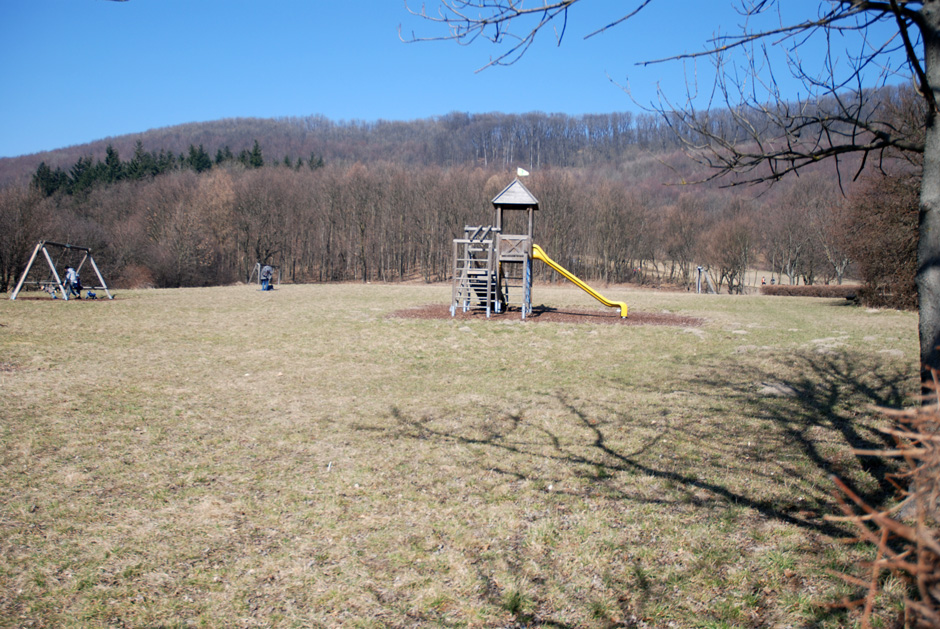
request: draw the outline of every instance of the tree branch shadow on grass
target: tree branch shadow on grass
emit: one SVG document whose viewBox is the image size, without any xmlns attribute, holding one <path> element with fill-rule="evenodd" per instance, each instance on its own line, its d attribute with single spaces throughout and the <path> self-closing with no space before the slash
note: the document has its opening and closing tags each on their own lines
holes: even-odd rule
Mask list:
<svg viewBox="0 0 940 629">
<path fill-rule="evenodd" d="M 869 367 L 870 361 L 854 353 L 788 355 L 786 361 L 797 367 L 798 377 L 782 378 L 775 370 L 723 365 L 705 369 L 709 374 L 686 381 L 696 396 L 739 404 L 751 418 L 767 427 L 764 436 L 782 445 L 793 444 L 816 471 L 827 477 L 845 470 L 845 455 L 852 449 L 877 449 L 893 446 L 888 436 L 875 430 L 870 421 L 858 422 L 871 407 L 900 407 L 913 380 L 903 371 L 886 367 Z M 475 435 L 435 428 L 435 417 L 407 418 L 397 408 L 390 411 L 403 436 L 424 440 L 431 439 L 495 448 L 512 454 L 547 459 L 576 468 L 589 467 L 605 477 L 621 472 L 646 475 L 666 481 L 671 485 L 706 491 L 729 502 L 755 510 L 767 517 L 831 536 L 844 531 L 818 518 L 809 519 L 791 514 L 794 506 L 752 497 L 746 493 L 703 478 L 701 474 L 654 465 L 646 454 L 659 446 L 665 437 L 678 435 L 735 464 L 747 467 L 765 461 L 768 442 L 752 441 L 762 435 L 743 434 L 740 426 L 728 425 L 720 436 L 697 427 L 695 420 L 659 420 L 656 430 L 637 447 L 627 452 L 610 445 L 606 430 L 611 423 L 596 420 L 594 411 L 562 391 L 553 396 L 590 436 L 591 442 L 580 444 L 577 452 L 544 426 L 528 426 L 542 433 L 546 443 L 526 443 L 511 438 L 527 421 L 522 414 L 504 413 L 498 423 L 474 426 Z M 870 504 L 882 504 L 886 498 L 884 477 L 891 470 L 881 458 L 853 455 L 863 469 L 875 478 L 878 489 L 853 488 Z M 811 434 L 816 427 L 841 435 L 842 444 L 831 444 L 837 456 L 826 455 Z M 603 414 L 615 415 L 619 425 L 650 428 L 642 418 L 632 418 L 628 409 L 603 408 Z M 808 474 L 781 462 L 778 466 L 781 480 L 812 482 Z M 489 464 L 485 468 L 521 480 L 539 480 L 523 472 Z M 779 391 L 768 395 L 760 391 L 770 383 Z M 750 438 L 753 445 L 743 446 L 736 441 Z M 637 499 L 626 490 L 621 495 L 622 499 Z M 627 382 L 613 384 L 630 389 Z"/>
<path fill-rule="evenodd" d="M 916 371 L 905 371 L 899 367 L 880 364 L 870 356 L 854 352 L 797 353 L 788 357 L 791 369 L 799 373 L 796 377 L 783 378 L 769 370 L 735 368 L 693 380 L 694 386 L 732 398 L 746 409 L 755 419 L 766 422 L 784 438 L 796 445 L 810 463 L 828 476 L 841 476 L 846 467 L 845 455 L 853 458 L 859 467 L 873 477 L 875 487 L 864 489 L 843 478 L 869 504 L 880 505 L 891 496 L 886 476 L 895 468 L 883 458 L 858 454 L 854 450 L 876 450 L 894 447 L 893 438 L 877 429 L 870 416 L 878 415 L 874 408 L 901 408 L 916 392 Z M 841 443 L 833 444 L 837 452 L 828 455 L 821 447 L 822 443 L 810 433 L 819 429 L 841 436 Z"/>
<path fill-rule="evenodd" d="M 870 356 L 854 352 L 806 353 L 780 357 L 766 367 L 721 364 L 704 366 L 695 377 L 682 379 L 680 386 L 702 403 L 715 403 L 707 412 L 713 421 L 703 424 L 693 409 L 670 409 L 668 395 L 683 391 L 656 391 L 664 405 L 658 416 L 645 409 L 646 417 L 639 417 L 628 408 L 577 399 L 576 393 L 555 392 L 552 403 L 561 407 L 561 421 L 574 421 L 580 441 L 573 441 L 570 430 L 555 431 L 521 413 L 505 413 L 493 408 L 489 419 L 455 425 L 446 418 L 409 418 L 394 407 L 391 412 L 398 437 L 486 448 L 494 453 L 479 460 L 480 473 L 494 472 L 520 482 L 549 483 L 542 471 L 546 464 L 565 468 L 609 499 L 658 505 L 667 508 L 702 510 L 703 517 L 715 517 L 715 510 L 732 505 L 750 510 L 767 519 L 833 538 L 848 536 L 850 530 L 822 518 L 832 506 L 829 490 L 813 504 L 803 503 L 786 489 L 818 486 L 820 496 L 831 474 L 842 476 L 849 467 L 860 468 L 875 480 L 853 488 L 871 505 L 883 504 L 889 497 L 884 476 L 893 469 L 880 458 L 855 455 L 853 449 L 877 450 L 891 445 L 888 436 L 876 431 L 873 407 L 900 407 L 916 389 L 916 382 L 903 368 L 879 365 Z M 704 450 L 711 458 L 697 467 L 667 455 L 681 453 L 676 442 Z M 639 489 L 634 480 L 642 476 L 658 480 L 666 490 L 652 495 Z M 732 407 L 740 422 L 716 425 L 722 406 Z M 627 450 L 622 432 L 640 436 Z M 611 381 L 611 387 L 640 390 L 627 382 Z M 751 478 L 765 489 L 751 491 Z M 717 472 L 718 467 L 732 471 L 726 477 Z"/>
</svg>

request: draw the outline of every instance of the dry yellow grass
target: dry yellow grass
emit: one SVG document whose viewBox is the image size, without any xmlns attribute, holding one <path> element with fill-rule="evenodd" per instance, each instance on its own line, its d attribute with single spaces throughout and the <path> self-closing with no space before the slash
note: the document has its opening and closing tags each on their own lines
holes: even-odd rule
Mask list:
<svg viewBox="0 0 940 629">
<path fill-rule="evenodd" d="M 826 300 L 608 291 L 635 310 L 664 310 L 706 318 L 700 329 L 391 319 L 393 310 L 449 300 L 448 286 L 285 286 L 266 294 L 249 287 L 123 292 L 112 302 L 0 301 L 0 626 L 506 626 L 515 623 L 549 627 L 674 626 L 844 626 L 851 619 L 819 605 L 844 595 L 846 586 L 825 573 L 863 560 L 868 549 L 832 543 L 841 532 L 822 520 L 835 510 L 829 473 L 837 473 L 874 502 L 882 499 L 878 482 L 885 469 L 851 455 L 851 448 L 879 441 L 869 404 L 900 405 L 916 387 L 916 318 L 908 313 L 862 310 Z M 537 304 L 590 306 L 588 298 L 569 287 L 536 287 Z"/>
</svg>

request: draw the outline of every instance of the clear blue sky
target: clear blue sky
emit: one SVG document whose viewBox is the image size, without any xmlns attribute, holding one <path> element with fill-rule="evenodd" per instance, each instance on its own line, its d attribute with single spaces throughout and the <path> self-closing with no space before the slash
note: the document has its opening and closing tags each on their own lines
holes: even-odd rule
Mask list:
<svg viewBox="0 0 940 629">
<path fill-rule="evenodd" d="M 682 63 L 639 68 L 635 62 L 699 50 L 717 29 L 732 31 L 739 19 L 728 0 L 659 0 L 630 22 L 585 41 L 582 37 L 616 18 L 632 3 L 619 0 L 586 0 L 571 11 L 563 46 L 557 47 L 547 31 L 521 61 L 510 67 L 496 67 L 475 73 L 497 50 L 484 41 L 465 47 L 449 42 L 406 44 L 399 39 L 398 28 L 421 35 L 442 34 L 440 28 L 409 15 L 401 0 L 277 0 L 269 3 L 256 0 L 3 0 L 0 4 L 0 157 L 17 156 L 175 124 L 232 118 L 322 115 L 334 120 L 410 120 L 442 115 L 453 111 L 518 113 L 532 111 L 573 114 L 639 110 L 615 82 L 629 82 L 634 98 L 641 103 L 653 102 L 658 82 L 677 100 L 685 94 Z M 788 10 L 802 17 L 814 16 L 821 3 L 809 0 L 783 0 Z M 420 9 L 421 0 L 412 0 L 408 5 Z"/>
</svg>

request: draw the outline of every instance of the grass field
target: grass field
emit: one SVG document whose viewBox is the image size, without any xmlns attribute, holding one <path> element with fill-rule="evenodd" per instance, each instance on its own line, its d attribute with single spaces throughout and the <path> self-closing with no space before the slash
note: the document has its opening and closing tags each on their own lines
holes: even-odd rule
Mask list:
<svg viewBox="0 0 940 629">
<path fill-rule="evenodd" d="M 605 289 L 605 296 L 628 302 L 632 310 L 702 316 L 701 328 L 405 319 L 388 316 L 397 309 L 449 301 L 450 286 L 309 285 L 262 293 L 251 287 L 119 292 L 114 302 L 0 301 L 0 626 L 555 627 L 852 627 L 853 617 L 826 604 L 857 593 L 827 572 L 851 570 L 872 554 L 867 547 L 835 542 L 847 532 L 823 517 L 837 513 L 830 474 L 838 474 L 871 502 L 883 502 L 880 461 L 855 457 L 851 448 L 884 444 L 873 405 L 902 406 L 916 389 L 916 315 L 851 307 L 837 300 L 717 296 Z M 574 287 L 535 287 L 535 304 L 592 307 L 593 302 Z M 898 608 L 902 585 L 887 580 L 881 604 L 887 615 Z"/>
</svg>

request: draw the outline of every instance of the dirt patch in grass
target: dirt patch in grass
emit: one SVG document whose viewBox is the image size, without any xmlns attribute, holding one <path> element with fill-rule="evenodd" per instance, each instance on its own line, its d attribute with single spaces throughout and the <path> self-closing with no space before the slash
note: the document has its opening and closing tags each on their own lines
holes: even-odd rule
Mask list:
<svg viewBox="0 0 940 629">
<path fill-rule="evenodd" d="M 577 323 L 625 325 L 650 325 L 688 327 L 698 327 L 704 323 L 704 319 L 663 312 L 659 313 L 641 312 L 630 312 L 627 318 L 620 317 L 618 310 L 602 311 L 569 307 L 559 308 L 544 306 L 535 306 L 525 322 Z M 400 310 L 390 313 L 390 317 L 418 319 L 444 319 L 451 318 L 450 307 L 444 304 L 430 304 L 419 307 Z M 521 320 L 521 315 L 519 309 L 514 308 L 502 313 L 491 313 L 489 318 L 496 321 Z M 453 318 L 461 320 L 487 320 L 486 312 L 481 310 L 472 310 L 467 312 L 458 311 Z"/>
</svg>

